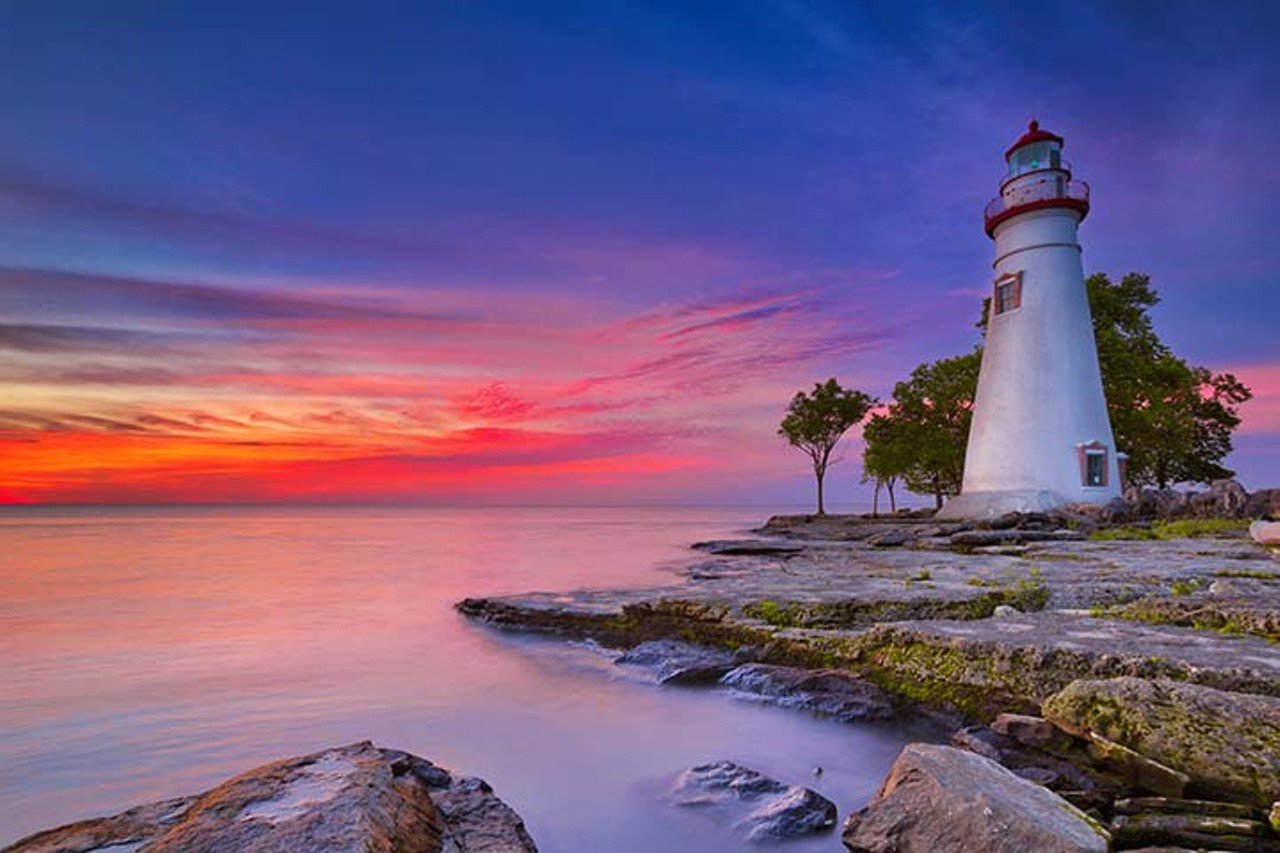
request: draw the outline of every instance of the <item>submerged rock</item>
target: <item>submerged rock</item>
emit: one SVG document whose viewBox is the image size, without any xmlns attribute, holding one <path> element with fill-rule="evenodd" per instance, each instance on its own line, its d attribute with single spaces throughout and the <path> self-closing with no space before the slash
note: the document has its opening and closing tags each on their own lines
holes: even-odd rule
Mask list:
<svg viewBox="0 0 1280 853">
<path fill-rule="evenodd" d="M 487 851 L 537 851 L 519 816 L 500 800 L 483 780 L 455 776 L 449 771 L 408 753 L 378 748 L 368 741 L 267 764 L 246 772 L 202 794 L 148 804 L 114 816 L 83 821 L 32 835 L 7 848 L 6 853 L 85 853 L 91 851 L 204 853 L 208 851 L 280 851 L 284 853 L 354 853 L 400 850 L 460 853 Z"/>
<path fill-rule="evenodd" d="M 837 809 L 834 803 L 810 789 L 799 786 L 786 785 L 759 772 L 730 761 L 719 761 L 690 768 L 678 775 L 673 788 L 675 803 L 688 807 L 731 807 L 741 805 L 750 809 L 736 822 L 750 840 L 794 838 L 831 830 L 836 824 Z"/>
<path fill-rule="evenodd" d="M 887 693 L 872 683 L 838 670 L 813 670 L 764 664 L 747 664 L 737 667 L 722 677 L 721 683 L 735 690 L 770 703 L 803 710 L 849 722 L 890 718 L 894 713 L 894 706 Z"/>
<path fill-rule="evenodd" d="M 615 659 L 615 663 L 626 666 L 650 667 L 656 669 L 658 682 L 665 684 L 699 685 L 715 683 L 742 661 L 738 655 L 724 650 L 700 646 L 673 640 L 656 640 L 641 643 Z"/>
<path fill-rule="evenodd" d="M 1044 702 L 1044 716 L 1062 729 L 1081 736 L 1096 735 L 1118 743 L 1187 775 L 1195 792 L 1267 806 L 1280 797 L 1280 698 L 1229 692 L 1181 682 L 1124 677 L 1100 681 L 1076 681 Z"/>
<path fill-rule="evenodd" d="M 1102 853 L 1108 849 L 1108 833 L 1071 804 L 1045 788 L 1024 779 L 991 760 L 973 753 L 950 747 L 916 743 L 903 748 L 873 802 L 849 818 L 843 833 L 844 846 L 853 853 L 928 853 L 935 851 L 986 853 L 1082 853 L 1087 850 Z"/>
</svg>

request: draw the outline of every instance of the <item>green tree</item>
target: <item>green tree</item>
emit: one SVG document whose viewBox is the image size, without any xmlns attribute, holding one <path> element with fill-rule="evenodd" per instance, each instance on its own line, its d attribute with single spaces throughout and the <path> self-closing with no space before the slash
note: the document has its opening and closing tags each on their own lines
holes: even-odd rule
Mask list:
<svg viewBox="0 0 1280 853">
<path fill-rule="evenodd" d="M 896 384 L 886 413 L 873 416 L 865 429 L 864 471 L 882 481 L 899 478 L 911 492 L 934 495 L 936 505 L 940 508 L 945 497 L 958 494 L 962 480 L 964 459 L 981 357 L 980 349 L 971 353 L 918 366 L 907 380 Z"/>
<path fill-rule="evenodd" d="M 874 482 L 872 516 L 878 515 L 879 500 L 881 489 L 887 490 L 891 512 L 897 512 L 895 487 L 911 463 L 912 449 L 909 441 L 905 441 L 900 428 L 901 422 L 883 415 L 874 415 L 863 427 L 864 446 L 862 483 Z"/>
<path fill-rule="evenodd" d="M 1086 282 L 1109 414 L 1118 449 L 1130 454 L 1127 477 L 1132 484 L 1166 487 L 1176 482 L 1209 482 L 1235 473 L 1221 464 L 1232 448 L 1231 435 L 1240 422 L 1239 406 L 1253 397 L 1251 391 L 1231 373 L 1217 374 L 1176 357 L 1156 333 L 1148 311 L 1160 302 L 1146 275 L 1131 272 L 1115 283 L 1101 273 L 1090 276 Z"/>
<path fill-rule="evenodd" d="M 824 515 L 824 482 L 827 469 L 833 461 L 832 454 L 837 444 L 848 430 L 860 422 L 878 401 L 861 391 L 843 388 L 834 377 L 823 383 L 815 383 L 812 393 L 799 392 L 793 397 L 777 433 L 810 457 L 817 485 L 817 514 Z"/>
</svg>

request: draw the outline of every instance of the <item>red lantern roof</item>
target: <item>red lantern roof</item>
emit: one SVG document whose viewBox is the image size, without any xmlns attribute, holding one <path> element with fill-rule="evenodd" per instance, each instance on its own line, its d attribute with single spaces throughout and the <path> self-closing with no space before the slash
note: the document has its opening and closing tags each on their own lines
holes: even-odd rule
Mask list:
<svg viewBox="0 0 1280 853">
<path fill-rule="evenodd" d="M 1047 131 L 1041 130 L 1037 120 L 1032 119 L 1029 123 L 1027 132 L 1022 135 L 1005 153 L 1006 160 L 1018 149 L 1029 144 L 1044 141 L 1053 141 L 1061 145 L 1064 141 L 1062 137 Z"/>
</svg>

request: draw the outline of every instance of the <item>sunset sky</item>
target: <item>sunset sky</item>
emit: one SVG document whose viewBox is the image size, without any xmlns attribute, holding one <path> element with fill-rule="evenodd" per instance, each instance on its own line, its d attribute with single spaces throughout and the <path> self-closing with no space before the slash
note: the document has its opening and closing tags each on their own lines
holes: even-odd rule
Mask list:
<svg viewBox="0 0 1280 853">
<path fill-rule="evenodd" d="M 1248 488 L 1280 485 L 1280 72 L 1274 44 L 1280 16 L 1277 4 L 992 4 L 949 13 L 918 3 L 372 3 L 14 2 L 0 12 L 0 502 L 341 501 L 805 503 L 812 487 L 804 458 L 774 435 L 791 393 L 829 375 L 882 397 L 918 362 L 969 349 L 993 254 L 980 215 L 1002 172 L 1001 154 L 1033 116 L 1066 139 L 1066 155 L 1092 188 L 1093 210 L 1081 230 L 1086 272 L 1148 271 L 1165 302 L 1154 312 L 1159 331 L 1182 357 L 1241 377 L 1254 389 L 1230 462 Z M 856 439 L 828 481 L 836 507 L 862 497 Z"/>
</svg>

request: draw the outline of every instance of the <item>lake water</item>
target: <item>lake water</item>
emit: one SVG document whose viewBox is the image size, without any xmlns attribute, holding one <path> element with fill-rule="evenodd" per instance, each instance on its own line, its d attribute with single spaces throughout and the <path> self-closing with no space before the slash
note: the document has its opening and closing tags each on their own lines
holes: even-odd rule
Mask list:
<svg viewBox="0 0 1280 853">
<path fill-rule="evenodd" d="M 466 595 L 666 583 L 694 540 L 732 535 L 759 521 L 752 510 L 662 509 L 12 509 L 0 515 L 0 845 L 35 830 L 201 789 L 265 761 L 364 739 L 410 751 L 486 780 L 523 816 L 543 851 L 731 851 L 748 847 L 711 815 L 671 807 L 662 797 L 668 783 L 683 767 L 729 757 L 784 780 L 811 785 L 841 805 L 841 817 L 870 798 L 909 733 L 902 724 L 844 725 L 729 697 L 724 691 L 657 687 L 589 647 L 499 634 L 461 619 L 451 606 Z M 841 850 L 836 835 L 783 846 L 786 851 Z"/>
</svg>

